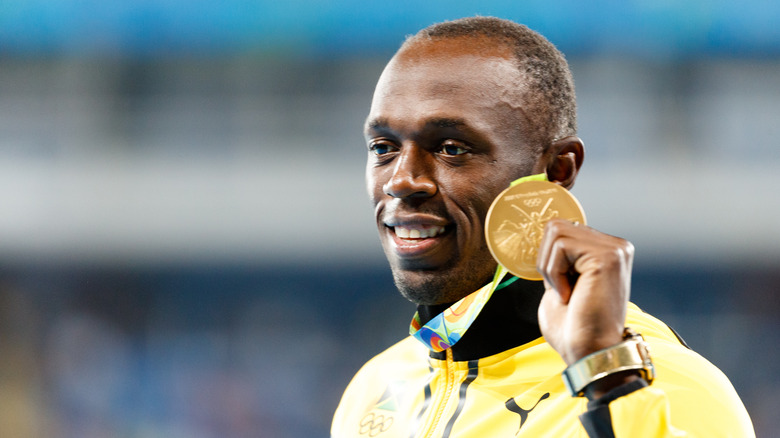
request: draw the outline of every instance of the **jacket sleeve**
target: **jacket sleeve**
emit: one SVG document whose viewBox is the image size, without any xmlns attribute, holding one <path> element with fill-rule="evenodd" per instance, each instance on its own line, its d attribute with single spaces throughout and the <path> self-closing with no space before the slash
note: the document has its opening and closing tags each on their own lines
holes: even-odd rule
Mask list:
<svg viewBox="0 0 780 438">
<path fill-rule="evenodd" d="M 756 437 L 752 424 L 745 408 L 733 387 L 724 374 L 713 365 L 694 352 L 683 348 L 666 347 L 653 345 L 654 350 L 663 350 L 657 357 L 664 358 L 655 362 L 657 378 L 650 386 L 642 380 L 629 383 L 614 389 L 600 398 L 589 402 L 587 411 L 580 416 L 580 421 L 590 438 L 607 438 L 714 437 Z"/>
</svg>

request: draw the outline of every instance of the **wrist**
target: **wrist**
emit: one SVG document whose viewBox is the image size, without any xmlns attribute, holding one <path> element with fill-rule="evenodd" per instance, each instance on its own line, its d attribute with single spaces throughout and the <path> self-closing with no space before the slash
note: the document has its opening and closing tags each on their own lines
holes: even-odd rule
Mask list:
<svg viewBox="0 0 780 438">
<path fill-rule="evenodd" d="M 587 346 L 581 346 L 577 349 L 573 349 L 565 353 L 560 353 L 568 367 L 576 363 L 580 360 L 595 353 L 602 351 L 614 346 L 618 345 L 626 339 L 623 336 L 622 329 L 614 331 L 616 332 L 607 336 L 603 336 L 597 339 L 591 339 Z"/>
<path fill-rule="evenodd" d="M 617 344 L 588 355 L 575 362 L 565 369 L 562 375 L 565 384 L 573 396 L 581 396 L 586 395 L 586 388 L 589 392 L 589 398 L 602 395 L 612 389 L 641 377 L 650 384 L 654 377 L 654 370 L 649 351 L 649 346 L 639 334 L 626 327 L 624 333 L 624 340 Z"/>
<path fill-rule="evenodd" d="M 589 384 L 583 389 L 583 394 L 587 399 L 592 401 L 600 398 L 612 390 L 618 387 L 634 381 L 642 379 L 642 378 L 638 370 L 627 370 L 608 375 Z"/>
</svg>

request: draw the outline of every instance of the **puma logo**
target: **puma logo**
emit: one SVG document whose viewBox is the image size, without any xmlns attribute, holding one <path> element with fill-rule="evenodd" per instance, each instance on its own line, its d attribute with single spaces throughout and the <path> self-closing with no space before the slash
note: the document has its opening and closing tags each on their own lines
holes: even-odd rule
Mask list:
<svg viewBox="0 0 780 438">
<path fill-rule="evenodd" d="M 549 397 L 550 393 L 548 392 L 541 396 L 534 406 L 527 410 L 520 407 L 516 402 L 514 398 L 508 399 L 505 403 L 505 405 L 508 410 L 517 414 L 520 416 L 520 424 L 517 431 L 515 435 L 517 435 L 528 417 L 531 411 L 535 409 L 538 404 Z"/>
</svg>

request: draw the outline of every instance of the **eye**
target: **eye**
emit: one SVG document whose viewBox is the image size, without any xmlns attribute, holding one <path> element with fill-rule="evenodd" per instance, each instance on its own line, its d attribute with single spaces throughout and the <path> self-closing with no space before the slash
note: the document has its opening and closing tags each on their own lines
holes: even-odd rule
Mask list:
<svg viewBox="0 0 780 438">
<path fill-rule="evenodd" d="M 394 145 L 386 143 L 374 142 L 375 143 L 370 143 L 368 147 L 369 151 L 378 156 L 381 156 L 386 154 L 392 152 L 397 149 Z"/>
<path fill-rule="evenodd" d="M 442 144 L 440 151 L 443 154 L 453 156 L 461 155 L 469 152 L 465 145 L 459 142 L 447 141 Z"/>
</svg>

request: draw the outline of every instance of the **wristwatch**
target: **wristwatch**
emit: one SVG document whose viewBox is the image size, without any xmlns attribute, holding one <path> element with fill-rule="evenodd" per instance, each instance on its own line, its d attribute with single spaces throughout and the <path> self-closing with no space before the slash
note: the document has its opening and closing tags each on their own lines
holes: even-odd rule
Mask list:
<svg viewBox="0 0 780 438">
<path fill-rule="evenodd" d="M 562 374 L 564 383 L 572 396 L 583 396 L 585 387 L 591 383 L 612 374 L 629 370 L 637 370 L 642 378 L 651 384 L 655 376 L 655 371 L 650 355 L 649 345 L 640 334 L 630 328 L 626 327 L 623 334 L 623 342 L 595 352 L 580 359 L 565 369 Z"/>
</svg>

